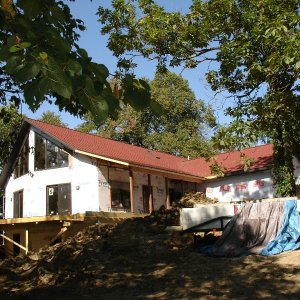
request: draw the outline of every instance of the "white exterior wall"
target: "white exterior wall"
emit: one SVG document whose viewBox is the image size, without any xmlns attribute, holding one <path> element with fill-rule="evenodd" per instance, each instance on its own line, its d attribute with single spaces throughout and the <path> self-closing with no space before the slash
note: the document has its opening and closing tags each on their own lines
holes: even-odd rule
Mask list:
<svg viewBox="0 0 300 300">
<path fill-rule="evenodd" d="M 148 174 L 141 173 L 139 172 L 135 172 L 134 174 L 133 172 L 134 192 L 134 210 L 137 212 L 144 212 L 143 201 L 143 185 L 148 187 Z M 165 181 L 165 177 L 159 176 L 151 175 L 151 184 L 153 191 L 153 208 L 154 210 L 158 210 L 162 205 L 165 205 L 166 199 Z"/>
<path fill-rule="evenodd" d="M 75 155 L 75 157 L 69 156 L 69 167 L 51 169 L 39 171 L 34 171 L 34 154 L 32 150 L 29 156 L 29 173 L 14 179 L 13 174 L 11 177 L 5 189 L 5 218 L 13 218 L 13 194 L 18 191 L 23 190 L 23 217 L 42 216 L 46 216 L 46 186 L 58 184 L 71 183 L 72 214 L 88 211 L 99 211 L 98 184 L 97 175 L 98 177 L 98 172 L 97 168 L 88 157 L 80 155 Z M 34 132 L 31 131 L 29 137 L 29 147 L 34 147 Z"/>
<path fill-rule="evenodd" d="M 222 202 L 240 201 L 244 199 L 254 199 L 273 198 L 274 196 L 273 182 L 272 180 L 270 171 L 259 172 L 251 173 L 243 175 L 226 177 L 215 181 L 207 182 L 201 185 L 200 189 L 206 191 L 206 196 L 210 198 L 215 198 Z"/>
<path fill-rule="evenodd" d="M 100 211 L 108 211 L 111 206 L 111 197 L 109 179 L 109 174 L 110 172 L 108 167 L 104 166 L 99 166 L 98 169 L 98 194 L 100 206 Z"/>
<path fill-rule="evenodd" d="M 162 205 L 166 206 L 166 196 L 165 181 L 165 177 L 157 176 L 151 176 L 151 184 L 153 188 L 153 208 L 154 210 L 158 210 Z"/>
<path fill-rule="evenodd" d="M 143 201 L 143 185 L 148 185 L 148 175 L 143 173 L 135 172 L 133 174 L 134 198 L 133 197 L 134 206 L 134 211 L 137 212 L 143 213 L 144 212 Z"/>
</svg>

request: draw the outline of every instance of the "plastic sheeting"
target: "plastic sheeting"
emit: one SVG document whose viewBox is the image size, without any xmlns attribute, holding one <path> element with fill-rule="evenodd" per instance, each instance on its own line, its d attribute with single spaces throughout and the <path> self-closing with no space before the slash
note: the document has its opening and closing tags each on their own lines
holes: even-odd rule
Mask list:
<svg viewBox="0 0 300 300">
<path fill-rule="evenodd" d="M 224 256 L 231 257 L 252 254 L 271 255 L 290 250 L 294 250 L 300 247 L 300 219 L 299 214 L 296 209 L 298 203 L 294 200 L 288 200 L 290 201 L 252 202 L 246 203 L 238 214 L 233 217 L 228 224 L 219 240 L 211 247 L 202 248 L 200 251 L 213 256 Z"/>
<path fill-rule="evenodd" d="M 286 251 L 294 250 L 300 248 L 300 218 L 299 214 L 297 210 L 297 201 L 286 201 L 284 207 L 284 218 L 280 229 L 275 239 L 270 242 L 259 254 L 268 256 Z"/>
</svg>

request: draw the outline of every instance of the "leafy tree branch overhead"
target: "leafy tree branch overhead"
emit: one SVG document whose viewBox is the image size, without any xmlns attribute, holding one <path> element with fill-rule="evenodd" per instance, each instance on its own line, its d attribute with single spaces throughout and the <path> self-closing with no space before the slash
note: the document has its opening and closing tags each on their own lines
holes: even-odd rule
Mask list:
<svg viewBox="0 0 300 300">
<path fill-rule="evenodd" d="M 16 1 L 10 0 L 0 0 L 0 96 L 2 105 L 11 102 L 18 106 L 22 100 L 28 104 L 31 110 L 35 111 L 45 101 L 53 102 L 62 110 L 66 110 L 72 114 L 81 116 L 89 110 L 96 122 L 101 122 L 110 115 L 114 116 L 119 108 L 119 102 L 120 98 L 125 102 L 130 104 L 136 108 L 146 107 L 150 102 L 149 86 L 143 80 L 137 79 L 132 76 L 126 76 L 122 82 L 122 87 L 118 98 L 113 92 L 107 80 L 109 72 L 105 65 L 93 62 L 84 49 L 80 48 L 77 43 L 79 36 L 78 32 L 83 31 L 85 28 L 81 20 L 72 18 L 68 5 L 61 1 L 51 0 L 20 0 Z"/>
<path fill-rule="evenodd" d="M 279 155 L 281 159 L 276 161 L 274 176 L 278 184 L 285 184 L 283 178 L 288 173 L 291 179 L 285 187 L 279 187 L 278 191 L 285 196 L 295 194 L 295 185 L 291 160 L 293 156 L 300 157 L 300 104 L 299 93 L 300 51 L 300 20 L 299 11 L 300 1 L 296 0 L 277 1 L 269 0 L 211 0 L 205 1 L 195 0 L 187 13 L 169 12 L 152 0 L 113 0 L 111 9 L 100 7 L 98 13 L 103 26 L 102 33 L 109 35 L 109 47 L 119 59 L 119 66 L 124 69 L 129 68 L 134 64 L 134 57 L 138 55 L 157 61 L 158 71 L 168 67 L 181 66 L 193 69 L 205 61 L 212 62 L 205 78 L 215 92 L 226 91 L 232 96 L 226 113 L 232 117 L 233 121 L 226 130 L 222 130 L 215 140 L 219 147 L 223 149 L 242 144 L 243 146 L 256 142 L 264 137 L 270 138 L 274 145 L 275 159 Z"/>
<path fill-rule="evenodd" d="M 163 74 L 157 73 L 152 81 L 148 82 L 151 88 L 151 98 L 155 100 L 163 109 L 165 113 L 158 117 L 153 112 L 150 108 L 136 111 L 128 105 L 122 105 L 122 108 L 117 119 L 109 118 L 99 126 L 95 126 L 89 115 L 84 116 L 84 122 L 77 129 L 84 132 L 93 132 L 105 137 L 156 150 L 161 151 L 175 155 L 195 158 L 201 156 L 208 156 L 212 151 L 211 143 L 208 139 L 209 135 L 216 127 L 216 121 L 211 107 L 205 104 L 202 100 L 198 100 L 190 88 L 187 81 L 179 75 L 169 72 Z"/>
</svg>

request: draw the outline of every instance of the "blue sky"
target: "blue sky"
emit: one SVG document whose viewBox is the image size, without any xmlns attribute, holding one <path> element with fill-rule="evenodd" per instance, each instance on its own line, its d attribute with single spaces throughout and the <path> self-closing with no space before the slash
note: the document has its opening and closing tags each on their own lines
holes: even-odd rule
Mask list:
<svg viewBox="0 0 300 300">
<path fill-rule="evenodd" d="M 116 59 L 106 46 L 107 40 L 107 36 L 102 36 L 100 32 L 101 28 L 101 24 L 97 20 L 98 18 L 96 14 L 98 7 L 101 5 L 105 7 L 110 6 L 111 0 L 104 0 L 98 1 L 94 0 L 91 2 L 87 0 L 77 0 L 74 2 L 67 2 L 71 9 L 73 16 L 84 21 L 87 30 L 81 33 L 81 37 L 79 42 L 80 46 L 86 49 L 90 57 L 96 62 L 105 64 L 112 75 L 116 69 Z M 218 120 L 222 124 L 230 120 L 223 115 L 223 109 L 225 105 L 222 95 L 215 96 L 206 82 L 204 75 L 207 69 L 207 65 L 202 65 L 197 68 L 192 70 L 183 70 L 182 76 L 187 79 L 191 88 L 195 93 L 197 98 L 203 100 L 214 107 L 216 116 Z M 29 117 L 37 119 L 41 116 L 44 111 L 49 110 L 54 112 L 60 114 L 63 120 L 68 126 L 72 128 L 81 123 L 81 120 L 64 112 L 59 112 L 55 106 L 45 103 L 33 114 L 24 104 L 22 107 L 22 112 Z M 155 69 L 155 63 L 138 58 L 136 72 L 137 77 L 146 77 L 153 80 Z M 192 1 L 190 0 L 161 0 L 157 3 L 164 5 L 169 10 L 177 10 L 183 12 L 187 11 Z M 182 69 L 170 70 L 178 73 Z"/>
</svg>

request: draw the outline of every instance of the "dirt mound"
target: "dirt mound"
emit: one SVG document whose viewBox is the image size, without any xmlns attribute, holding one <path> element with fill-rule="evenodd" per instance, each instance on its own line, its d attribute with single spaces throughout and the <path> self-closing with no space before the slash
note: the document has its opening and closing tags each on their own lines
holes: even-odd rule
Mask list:
<svg viewBox="0 0 300 300">
<path fill-rule="evenodd" d="M 122 267 L 129 271 L 133 269 L 139 269 L 142 273 L 144 268 L 143 263 L 144 261 L 149 267 L 159 263 L 167 263 L 175 260 L 177 256 L 177 251 L 192 247 L 193 243 L 193 237 L 191 234 L 169 233 L 165 231 L 166 225 L 170 223 L 174 213 L 178 218 L 179 211 L 175 210 L 156 212 L 147 217 L 143 218 L 127 219 L 118 224 L 103 224 L 90 226 L 64 242 L 42 249 L 36 253 L 31 253 L 26 257 L 19 257 L 12 259 L 6 259 L 0 263 L 1 276 L 0 287 L 4 294 L 8 294 L 14 291 L 30 291 L 33 289 L 48 286 L 64 285 L 73 280 L 77 280 L 79 276 L 88 278 L 94 274 L 95 270 L 106 270 L 117 270 Z M 2 286 L 1 282 L 6 282 Z"/>
<path fill-rule="evenodd" d="M 102 224 L 89 227 L 63 242 L 24 257 L 17 257 L 13 259 L 7 259 L 0 262 L 0 299 L 52 299 L 180 299 L 248 299 L 250 294 L 253 299 L 262 298 L 298 299 L 300 292 L 300 250 L 274 257 L 210 258 L 198 253 L 194 247 L 194 237 L 192 233 L 184 234 L 177 232 L 167 232 L 165 227 L 176 222 L 178 215 L 178 209 L 167 210 L 163 209 L 144 218 L 127 219 L 118 224 Z M 285 260 L 291 262 L 288 266 L 284 264 Z"/>
<path fill-rule="evenodd" d="M 206 196 L 205 193 L 199 192 L 195 192 L 197 193 L 189 193 L 184 195 L 180 200 L 178 204 L 178 207 L 182 208 L 185 207 L 190 208 L 188 207 L 193 207 L 197 204 L 211 204 L 218 203 L 218 200 L 214 199 L 212 199 Z"/>
</svg>

